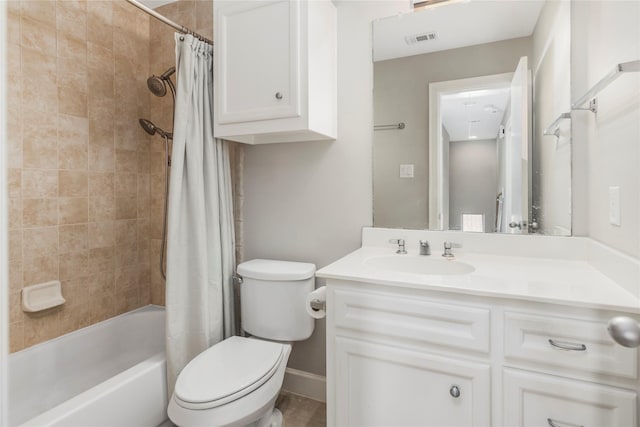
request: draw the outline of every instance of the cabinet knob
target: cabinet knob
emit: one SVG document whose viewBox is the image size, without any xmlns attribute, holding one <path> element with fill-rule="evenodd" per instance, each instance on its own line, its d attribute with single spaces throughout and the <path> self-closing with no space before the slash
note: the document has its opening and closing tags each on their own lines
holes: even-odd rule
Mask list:
<svg viewBox="0 0 640 427">
<path fill-rule="evenodd" d="M 283 96 L 281 92 L 276 92 L 275 97 L 275 98 L 279 100 L 283 99 Z"/>
<path fill-rule="evenodd" d="M 460 396 L 460 390 L 458 386 L 457 385 L 453 385 L 450 389 L 450 395 L 455 398 L 461 397 Z"/>
</svg>

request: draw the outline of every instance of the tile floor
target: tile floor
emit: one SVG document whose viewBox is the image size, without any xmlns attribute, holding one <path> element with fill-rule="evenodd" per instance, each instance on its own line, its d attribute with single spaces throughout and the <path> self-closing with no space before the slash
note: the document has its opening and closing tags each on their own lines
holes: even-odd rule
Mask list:
<svg viewBox="0 0 640 427">
<path fill-rule="evenodd" d="M 326 403 L 317 401 L 298 395 L 287 392 L 282 392 L 276 403 L 276 407 L 281 410 L 284 416 L 284 427 L 326 427 Z"/>
</svg>

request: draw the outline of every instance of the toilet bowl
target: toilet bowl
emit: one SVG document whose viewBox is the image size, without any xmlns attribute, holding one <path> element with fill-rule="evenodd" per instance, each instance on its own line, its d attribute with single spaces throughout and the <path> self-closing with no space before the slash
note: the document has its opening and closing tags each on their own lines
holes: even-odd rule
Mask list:
<svg viewBox="0 0 640 427">
<path fill-rule="evenodd" d="M 238 273 L 244 278 L 240 287 L 243 329 L 253 336 L 249 338 L 235 336 L 228 338 L 204 351 L 189 362 L 179 375 L 167 410 L 170 420 L 181 427 L 220 426 L 247 427 L 282 427 L 282 415 L 274 406 L 282 385 L 291 347 L 288 342 L 307 339 L 314 330 L 314 322 L 305 311 L 305 297 L 313 290 L 315 268 L 313 264 L 268 260 L 253 260 L 238 265 Z"/>
<path fill-rule="evenodd" d="M 290 344 L 284 344 L 240 337 L 231 337 L 226 340 L 210 348 L 196 357 L 180 374 L 168 410 L 170 419 L 179 426 L 234 426 L 251 426 L 262 427 L 282 425 L 279 412 L 274 412 L 274 406 L 281 388 L 291 348 Z"/>
</svg>

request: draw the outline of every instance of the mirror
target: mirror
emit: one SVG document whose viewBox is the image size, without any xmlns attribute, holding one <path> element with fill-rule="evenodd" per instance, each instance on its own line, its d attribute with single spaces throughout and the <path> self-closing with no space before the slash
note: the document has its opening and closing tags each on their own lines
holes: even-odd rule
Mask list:
<svg viewBox="0 0 640 427">
<path fill-rule="evenodd" d="M 570 111 L 570 2 L 546 1 L 460 1 L 450 0 L 400 15 L 377 20 L 373 24 L 374 69 L 373 196 L 374 226 L 380 227 L 524 234 L 530 233 L 571 235 L 571 130 L 569 120 L 556 120 L 562 113 Z"/>
</svg>

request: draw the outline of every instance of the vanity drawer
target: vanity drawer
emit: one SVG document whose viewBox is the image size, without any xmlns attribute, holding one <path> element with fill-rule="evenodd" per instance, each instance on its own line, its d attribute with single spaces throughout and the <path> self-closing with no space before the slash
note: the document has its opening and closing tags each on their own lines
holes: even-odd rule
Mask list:
<svg viewBox="0 0 640 427">
<path fill-rule="evenodd" d="M 505 358 L 539 363 L 582 371 L 607 374 L 628 378 L 637 378 L 637 350 L 623 347 L 617 344 L 608 336 L 606 322 L 529 314 L 514 312 L 505 312 L 504 325 Z"/>
<path fill-rule="evenodd" d="M 503 391 L 504 425 L 512 427 L 536 427 L 543 426 L 562 427 L 577 426 L 592 427 L 615 426 L 637 426 L 637 394 L 633 391 L 545 375 L 505 368 L 503 372 Z"/>
<path fill-rule="evenodd" d="M 488 353 L 490 348 L 490 309 L 464 305 L 455 305 L 431 301 L 415 297 L 409 298 L 379 293 L 352 292 L 348 290 L 336 289 L 334 295 L 334 320 L 336 328 L 343 328 L 431 344 Z"/>
</svg>

